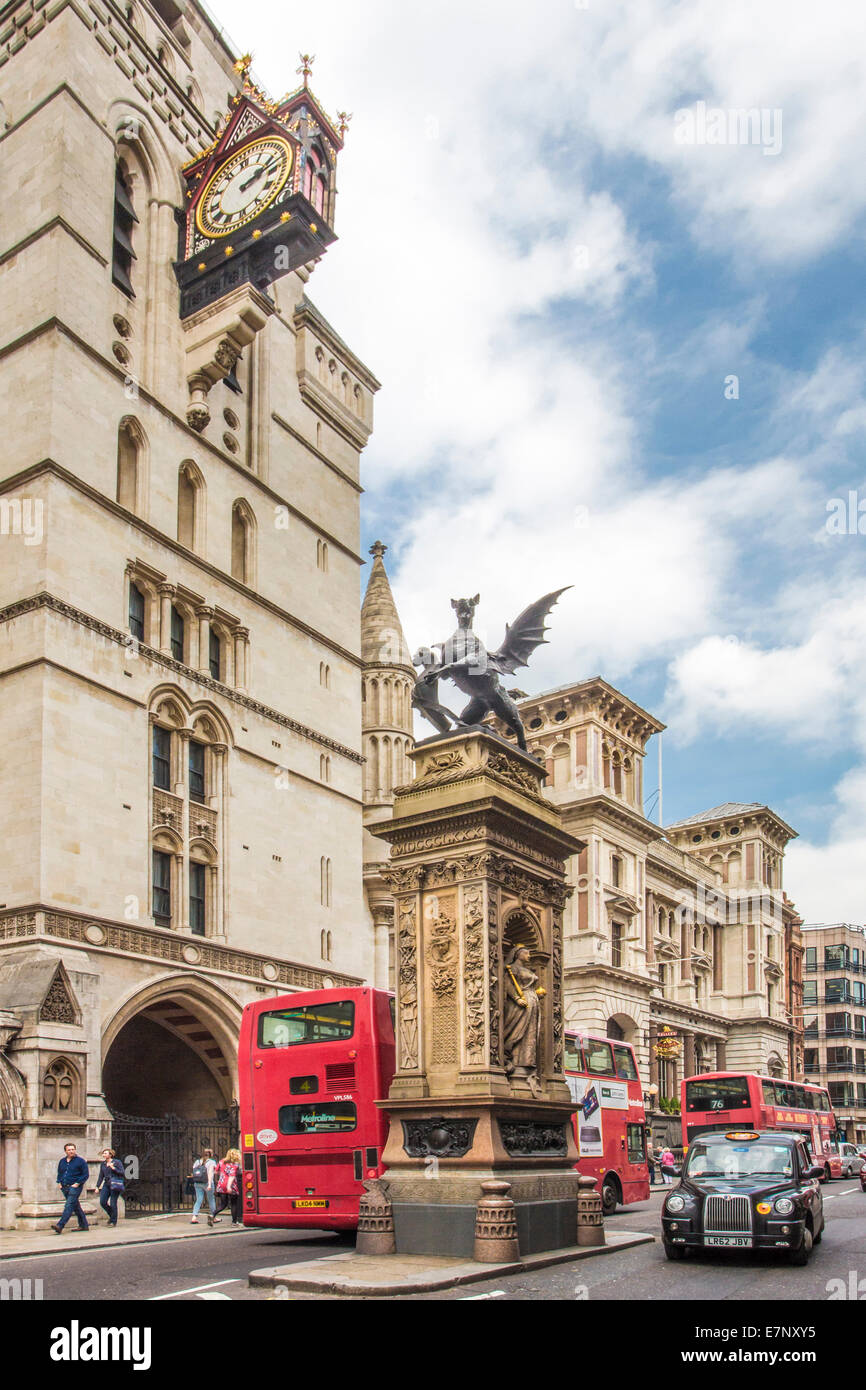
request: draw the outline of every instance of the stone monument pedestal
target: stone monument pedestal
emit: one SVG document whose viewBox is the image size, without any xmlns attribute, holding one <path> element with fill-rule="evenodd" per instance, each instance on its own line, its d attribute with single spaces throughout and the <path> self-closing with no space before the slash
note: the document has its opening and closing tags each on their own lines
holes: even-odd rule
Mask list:
<svg viewBox="0 0 866 1390">
<path fill-rule="evenodd" d="M 415 747 L 416 781 L 396 791 L 393 818 L 373 830 L 392 844 L 392 857 L 383 874 L 395 897 L 397 1069 L 387 1100 L 380 1102 L 390 1115 L 390 1134 L 384 1151 L 398 1253 L 436 1253 L 473 1257 L 476 1207 L 484 1180 L 510 1182 L 522 1255 L 576 1243 L 578 1177 L 572 1121 L 574 1107 L 563 1072 L 562 913 L 568 894 L 563 863 L 584 846 L 562 829 L 558 812 L 540 793 L 545 771 L 534 759 L 483 725 L 428 739 Z"/>
</svg>

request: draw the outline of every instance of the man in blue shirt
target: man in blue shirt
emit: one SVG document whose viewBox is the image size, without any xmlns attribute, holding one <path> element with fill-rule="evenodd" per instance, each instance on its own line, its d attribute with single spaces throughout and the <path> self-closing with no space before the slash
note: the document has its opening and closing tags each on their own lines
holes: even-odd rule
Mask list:
<svg viewBox="0 0 866 1390">
<path fill-rule="evenodd" d="M 88 1165 L 84 1158 L 77 1155 L 76 1146 L 69 1142 L 65 1147 L 65 1156 L 58 1163 L 57 1181 L 65 1198 L 65 1206 L 59 1221 L 53 1225 L 53 1229 L 59 1234 L 73 1214 L 77 1216 L 79 1230 L 89 1230 L 89 1225 L 80 1204 L 80 1199 L 90 1175 Z"/>
</svg>

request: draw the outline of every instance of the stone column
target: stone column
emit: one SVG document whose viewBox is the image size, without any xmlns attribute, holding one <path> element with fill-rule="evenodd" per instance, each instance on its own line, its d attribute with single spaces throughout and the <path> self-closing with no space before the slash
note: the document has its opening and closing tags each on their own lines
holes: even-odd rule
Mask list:
<svg viewBox="0 0 866 1390">
<path fill-rule="evenodd" d="M 690 1032 L 686 1032 L 683 1036 L 684 1041 L 683 1058 L 684 1071 L 683 1073 L 684 1077 L 695 1075 L 695 1045 L 694 1034 Z"/>
<path fill-rule="evenodd" d="M 247 658 L 248 648 L 249 629 L 245 627 L 237 627 L 234 634 L 235 685 L 238 690 L 246 692 L 248 688 Z"/>
<path fill-rule="evenodd" d="M 650 1083 L 660 1087 L 659 1072 L 659 1061 L 655 1050 L 658 1037 L 658 1024 L 652 1021 L 649 1025 L 649 1071 Z"/>
<path fill-rule="evenodd" d="M 198 622 L 198 672 L 210 677 L 209 652 L 210 622 L 214 615 L 214 607 L 203 605 L 195 609 Z"/>
<path fill-rule="evenodd" d="M 171 655 L 171 610 L 176 591 L 176 586 L 168 583 L 161 583 L 158 589 L 160 604 L 159 648 L 162 653 Z"/>
</svg>

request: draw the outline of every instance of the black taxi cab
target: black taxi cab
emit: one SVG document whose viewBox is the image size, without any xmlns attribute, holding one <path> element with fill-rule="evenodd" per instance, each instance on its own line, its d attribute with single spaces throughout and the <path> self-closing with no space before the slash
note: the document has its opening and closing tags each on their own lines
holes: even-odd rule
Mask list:
<svg viewBox="0 0 866 1390">
<path fill-rule="evenodd" d="M 820 1181 L 824 1168 L 813 1163 L 805 1137 L 795 1133 L 730 1130 L 704 1133 L 693 1140 L 682 1169 L 669 1170 L 681 1180 L 666 1197 L 662 1209 L 663 1245 L 668 1259 L 683 1259 L 690 1249 L 788 1250 L 792 1264 L 806 1265 L 813 1246 L 821 1241 L 825 1223 Z"/>
</svg>

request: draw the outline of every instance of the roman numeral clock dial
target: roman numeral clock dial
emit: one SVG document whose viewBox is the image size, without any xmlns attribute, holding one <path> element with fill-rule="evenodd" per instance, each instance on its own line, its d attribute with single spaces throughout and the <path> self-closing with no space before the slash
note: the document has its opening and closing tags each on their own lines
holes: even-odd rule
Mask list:
<svg viewBox="0 0 866 1390">
<path fill-rule="evenodd" d="M 293 156 L 290 144 L 277 136 L 270 136 L 245 146 L 214 172 L 198 204 L 196 212 L 196 223 L 200 232 L 210 238 L 226 236 L 254 219 L 275 200 L 284 187 L 292 168 Z"/>
</svg>

